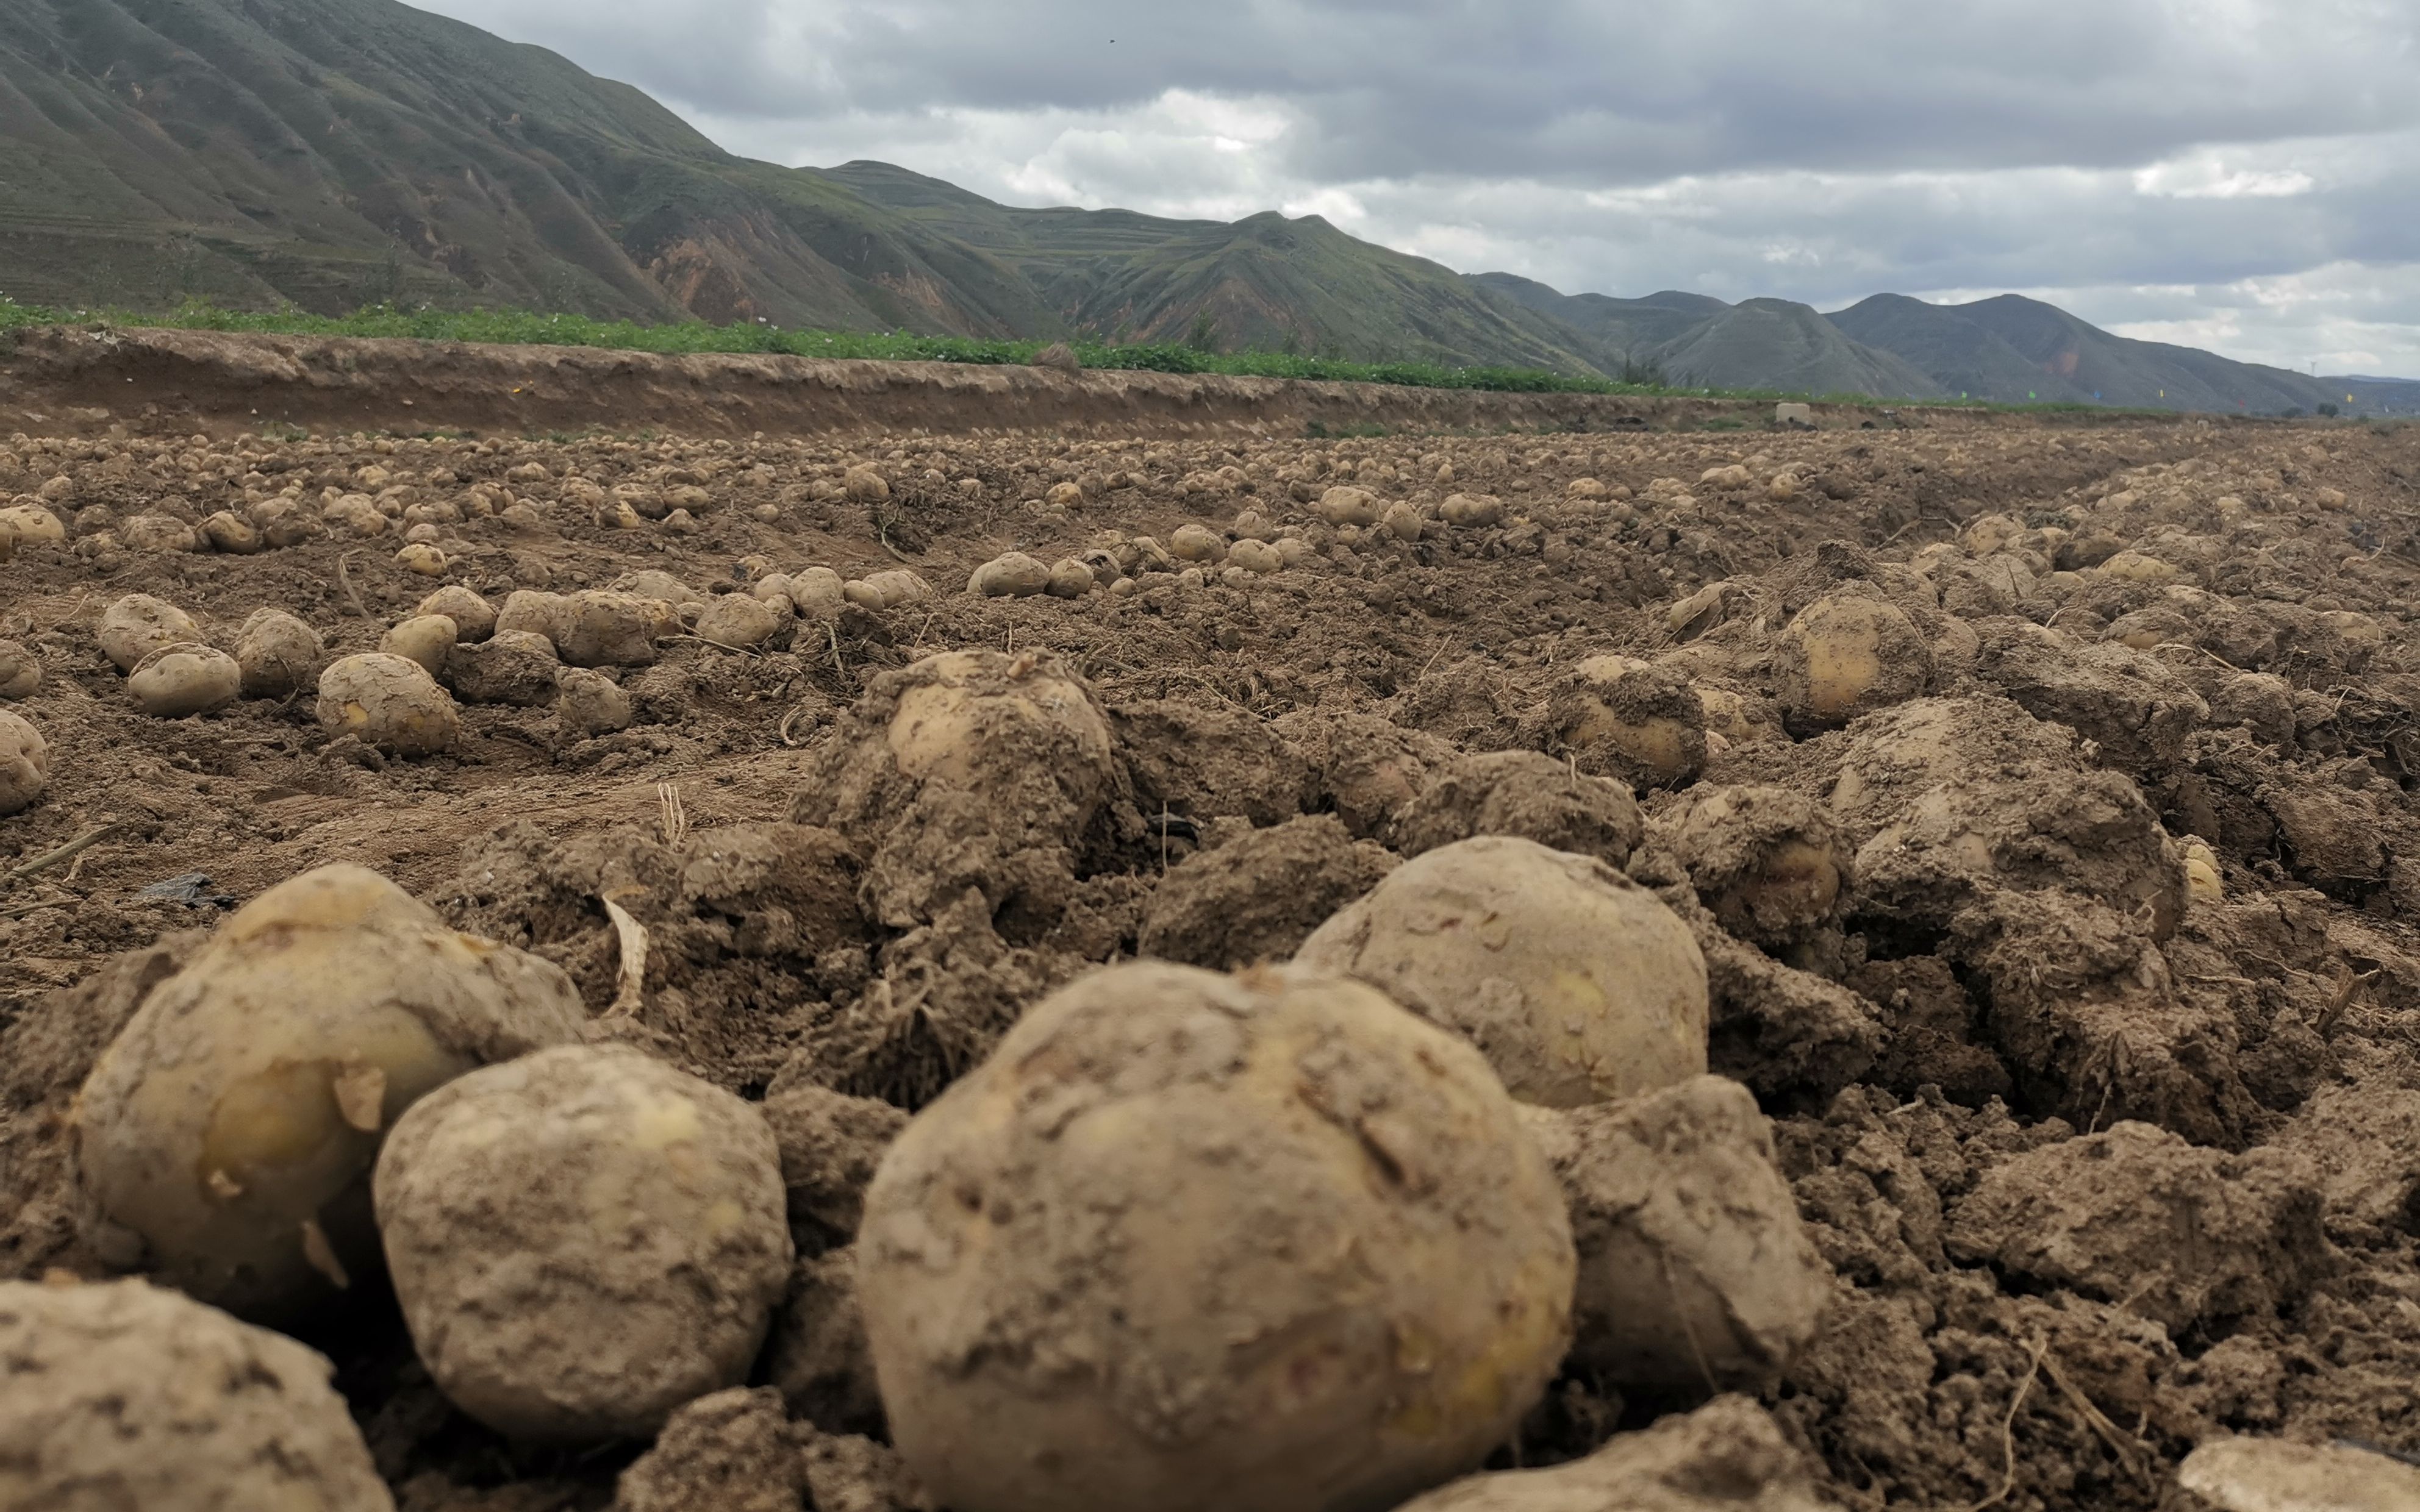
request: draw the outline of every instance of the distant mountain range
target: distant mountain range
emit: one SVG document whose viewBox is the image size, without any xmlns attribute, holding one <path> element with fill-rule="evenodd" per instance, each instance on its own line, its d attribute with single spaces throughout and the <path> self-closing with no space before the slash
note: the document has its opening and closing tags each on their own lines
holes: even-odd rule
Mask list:
<svg viewBox="0 0 2420 1512">
<path fill-rule="evenodd" d="M 1197 340 L 1367 359 L 1543 367 L 1700 386 L 1928 398 L 1962 395 L 2273 414 L 2332 403 L 2355 412 L 2420 412 L 2420 381 L 2313 377 L 2113 335 L 2046 304 L 2011 295 L 1949 307 L 1886 293 L 1830 316 L 1784 300 L 1568 294 L 1505 273 L 1468 275 L 1350 237 L 1317 216 L 1183 222 L 1124 211 L 1012 208 L 886 163 L 796 170 L 730 155 L 639 90 L 590 75 L 558 55 L 386 0 L 9 0 L 0 7 L 0 293 L 30 303 L 166 307 L 195 299 L 241 307 L 290 302 L 331 314 L 378 301 L 524 307 L 642 319 L 762 319 L 791 327 L 1144 341 Z"/>
</svg>

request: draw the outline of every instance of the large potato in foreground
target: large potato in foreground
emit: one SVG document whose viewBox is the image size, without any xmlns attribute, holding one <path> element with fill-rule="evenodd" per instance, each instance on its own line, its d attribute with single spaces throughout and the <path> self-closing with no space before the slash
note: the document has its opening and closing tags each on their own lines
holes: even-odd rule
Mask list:
<svg viewBox="0 0 2420 1512">
<path fill-rule="evenodd" d="M 186 1292 L 248 1316 L 272 1319 L 296 1316 L 376 1263 L 366 1178 L 384 1129 L 418 1097 L 479 1064 L 575 1038 L 586 1015 L 566 977 L 549 962 L 447 929 L 433 912 L 373 872 L 341 863 L 313 871 L 271 888 L 231 916 L 191 964 L 161 983 L 97 1062 L 77 1100 L 71 1137 L 93 1241 L 114 1262 L 147 1265 Z"/>
<path fill-rule="evenodd" d="M 1807 606 L 1785 628 L 1777 642 L 1775 658 L 1786 723 L 1795 733 L 1807 733 L 1842 725 L 1857 717 L 1920 695 L 1933 677 L 1932 650 L 1907 613 L 1883 599 L 1837 594 Z"/>
<path fill-rule="evenodd" d="M 684 1402 L 744 1382 L 788 1280 L 793 1252 L 778 1145 L 762 1114 L 737 1097 L 628 1047 L 566 1045 L 465 1075 L 419 1103 L 398 1122 L 379 1160 L 374 1187 L 379 1226 L 398 1298 L 419 1353 L 444 1395 L 472 1416 L 513 1437 L 571 1443 L 652 1434 Z"/>
<path fill-rule="evenodd" d="M 417 661 L 383 652 L 356 654 L 334 661 L 320 675 L 316 713 L 320 726 L 339 734 L 352 734 L 365 743 L 408 757 L 436 754 L 451 747 L 459 730 L 459 717 L 451 698 Z"/>
<path fill-rule="evenodd" d="M 1508 836 L 1471 839 L 1421 854 L 1319 928 L 1294 959 L 1299 968 L 1365 980 L 1413 1011 L 1474 1041 L 1516 1099 L 1565 1108 L 1652 1090 L 1706 1072 L 1710 999 L 1704 960 L 1686 925 L 1648 890 L 1599 861 Z"/>
<path fill-rule="evenodd" d="M 0 1281 L 0 1506 L 75 1512 L 388 1512 L 394 1505 L 344 1401 L 330 1385 L 330 1362 L 298 1343 L 137 1279 L 101 1285 L 45 1285 Z"/>
<path fill-rule="evenodd" d="M 1575 1259 L 1561 1196 L 1502 1088 L 1473 1051 L 1358 984 L 1279 971 L 1234 977 L 1140 962 L 1098 972 L 1032 1008 L 986 1060 L 908 1125 L 876 1171 L 858 1237 L 861 1303 L 894 1443 L 938 1501 L 960 1512 L 1373 1512 L 1481 1461 L 1538 1398 L 1567 1345 Z"/>
<path fill-rule="evenodd" d="M 0 815 L 13 814 L 29 807 L 41 796 L 47 787 L 49 758 L 47 743 L 32 723 L 12 713 L 0 710 Z"/>
</svg>

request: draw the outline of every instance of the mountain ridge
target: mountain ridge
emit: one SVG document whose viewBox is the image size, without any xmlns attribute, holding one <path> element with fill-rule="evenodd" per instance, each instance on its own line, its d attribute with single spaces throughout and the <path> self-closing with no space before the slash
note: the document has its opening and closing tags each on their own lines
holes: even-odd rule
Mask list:
<svg viewBox="0 0 2420 1512">
<path fill-rule="evenodd" d="M 2420 383 L 2312 377 L 2102 332 L 2055 307 L 2011 295 L 1953 306 L 1884 294 L 1828 316 L 1793 301 L 1661 291 L 1639 299 L 1563 292 L 1508 272 L 1469 273 L 1352 237 L 1322 218 L 1266 211 L 1232 223 L 1155 217 L 1129 210 L 1010 207 L 901 166 L 861 160 L 825 169 L 783 167 L 730 154 L 639 88 L 592 75 L 563 56 L 389 0 L 18 0 L 0 15 L 0 290 L 33 304 L 163 308 L 196 300 L 243 308 L 289 303 L 329 315 L 373 302 L 508 306 L 649 321 L 687 319 L 987 337 L 1215 343 L 1368 360 L 1542 368 L 1713 387 L 2095 403 L 2273 413 L 2335 403 L 2420 410 Z"/>
</svg>

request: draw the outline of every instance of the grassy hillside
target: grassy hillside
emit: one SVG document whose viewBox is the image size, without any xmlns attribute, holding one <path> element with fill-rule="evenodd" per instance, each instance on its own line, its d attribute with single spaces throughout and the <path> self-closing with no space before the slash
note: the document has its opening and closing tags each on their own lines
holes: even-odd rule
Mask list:
<svg viewBox="0 0 2420 1512">
<path fill-rule="evenodd" d="M 1727 388 L 1764 386 L 1817 393 L 1858 393 L 1887 397 L 1924 398 L 1945 396 L 1942 386 L 1900 359 L 1861 346 L 1807 306 L 1779 300 L 1753 299 L 1727 308 L 1655 351 L 1658 363 L 1670 378 L 1684 385 Z"/>
</svg>

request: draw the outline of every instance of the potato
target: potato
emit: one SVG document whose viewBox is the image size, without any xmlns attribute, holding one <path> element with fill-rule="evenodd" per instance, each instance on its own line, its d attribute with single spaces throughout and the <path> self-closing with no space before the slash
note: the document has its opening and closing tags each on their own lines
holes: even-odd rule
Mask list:
<svg viewBox="0 0 2420 1512">
<path fill-rule="evenodd" d="M 837 620 L 845 603 L 845 585 L 839 575 L 830 567 L 808 567 L 788 577 L 787 595 L 800 617 L 822 624 Z"/>
<path fill-rule="evenodd" d="M 1572 753 L 1581 772 L 1622 779 L 1640 790 L 1686 784 L 1702 771 L 1707 756 L 1704 709 L 1693 686 L 1677 672 L 1622 656 L 1598 656 L 1581 661 L 1548 703 L 1553 747 Z"/>
<path fill-rule="evenodd" d="M 236 658 L 207 645 L 183 644 L 161 647 L 145 657 L 127 677 L 128 691 L 141 712 L 159 717 L 183 717 L 214 711 L 234 702 L 240 692 L 241 671 Z"/>
<path fill-rule="evenodd" d="M 178 643 L 206 643 L 200 627 L 191 616 L 164 601 L 145 594 L 124 595 L 111 604 L 103 613 L 96 635 L 101 649 L 121 672 L 129 672 L 155 649 Z"/>
<path fill-rule="evenodd" d="M 658 658 L 657 639 L 683 630 L 676 609 L 662 600 L 603 590 L 584 590 L 564 598 L 554 621 L 556 633 L 551 635 L 560 657 L 566 664 L 581 667 L 653 665 Z"/>
<path fill-rule="evenodd" d="M 1228 553 L 1226 560 L 1233 566 L 1250 574 L 1264 576 L 1276 573 L 1285 564 L 1276 547 L 1258 541 L 1238 541 Z"/>
<path fill-rule="evenodd" d="M 0 816 L 14 814 L 27 809 L 42 795 L 47 786 L 49 757 L 47 744 L 35 726 L 16 714 L 0 710 Z"/>
<path fill-rule="evenodd" d="M 1593 856 L 1616 868 L 1625 864 L 1645 832 L 1639 808 L 1627 783 L 1572 772 L 1565 764 L 1539 752 L 1515 750 L 1466 757 L 1434 779 L 1394 821 L 1388 836 L 1390 846 L 1408 857 L 1482 835 L 1515 836 L 1560 851 Z"/>
<path fill-rule="evenodd" d="M 1572 1363 L 1619 1390 L 1763 1389 L 1814 1338 L 1836 1281 L 1802 1223 L 1792 1188 L 1778 1168 L 1770 1127 L 1748 1088 L 1719 1076 L 1699 1076 L 1649 1095 L 1586 1108 L 1528 1111 L 1524 1120 L 1565 1187 L 1579 1257 Z"/>
<path fill-rule="evenodd" d="M 1021 552 L 1010 552 L 991 560 L 976 569 L 969 580 L 969 592 L 984 597 L 1018 597 L 1041 594 L 1048 589 L 1051 570 L 1037 559 Z"/>
<path fill-rule="evenodd" d="M 2206 1505 L 2214 1512 L 2399 1512 L 2420 1505 L 2420 1466 L 2351 1442 L 2320 1445 L 2271 1438 L 2218 1436 L 2204 1441 L 2177 1468 L 2176 1482 L 2196 1506 Z"/>
<path fill-rule="evenodd" d="M 1009 744 L 1022 729 L 1049 743 L 1070 745 L 1087 766 L 1108 767 L 1112 759 L 1109 727 L 1084 686 L 1044 667 L 1017 673 L 1007 657 L 974 652 L 949 652 L 927 657 L 907 671 L 925 675 L 900 695 L 886 735 L 898 770 L 908 778 L 979 791 L 1001 775 L 990 770 L 989 753 Z M 989 687 L 1005 676 L 1004 687 Z"/>
<path fill-rule="evenodd" d="M 1406 501 L 1398 501 L 1388 504 L 1378 522 L 1380 528 L 1399 541 L 1411 542 L 1419 541 L 1428 522 L 1417 507 Z"/>
<path fill-rule="evenodd" d="M 63 544 L 67 538 L 67 530 L 54 513 L 38 504 L 21 503 L 0 508 L 0 547 Z M 6 560 L 5 553 L 0 553 L 0 560 Z"/>
<path fill-rule="evenodd" d="M 1838 727 L 1862 715 L 1920 695 L 1931 679 L 1934 662 L 1930 646 L 1909 617 L 1893 604 L 1875 598 L 1836 594 L 1808 605 L 1784 629 L 1775 651 L 1786 726 L 1800 734 Z"/>
<path fill-rule="evenodd" d="M 442 615 L 454 622 L 458 641 L 473 642 L 484 641 L 494 632 L 498 618 L 497 610 L 476 593 L 464 585 L 453 584 L 440 589 L 421 600 L 413 613 L 418 616 Z"/>
<path fill-rule="evenodd" d="M 447 929 L 434 912 L 371 871 L 336 863 L 283 882 L 238 910 L 183 969 L 159 984 L 96 1063 L 77 1099 L 70 1135 L 92 1242 L 114 1264 L 144 1264 L 187 1293 L 251 1318 L 296 1319 L 377 1265 L 366 1180 L 383 1130 L 420 1095 L 478 1065 L 577 1037 L 586 1014 L 566 976 L 550 962 Z"/>
<path fill-rule="evenodd" d="M 274 609 L 260 609 L 246 619 L 239 635 L 237 655 L 242 696 L 258 699 L 283 699 L 315 684 L 325 660 L 324 643 L 317 631 L 292 614 Z"/>
<path fill-rule="evenodd" d="M 737 593 L 717 595 L 701 609 L 693 631 L 700 638 L 721 645 L 751 649 L 762 646 L 780 631 L 786 618 L 752 595 Z"/>
<path fill-rule="evenodd" d="M 222 510 L 211 515 L 202 521 L 201 533 L 210 549 L 228 554 L 255 554 L 261 550 L 265 543 L 258 528 L 232 511 Z"/>
<path fill-rule="evenodd" d="M 491 633 L 512 630 L 541 635 L 551 643 L 559 642 L 568 604 L 566 595 L 528 590 L 517 590 L 509 594 L 497 615 Z"/>
<path fill-rule="evenodd" d="M 118 530 L 119 536 L 129 549 L 139 551 L 178 553 L 192 552 L 201 548 L 202 539 L 194 527 L 170 516 L 155 514 L 137 514 L 124 520 Z"/>
<path fill-rule="evenodd" d="M 2183 576 L 2174 564 L 2129 548 L 2110 555 L 2093 569 L 2095 575 L 2104 579 L 2124 583 L 2149 585 L 2164 585 L 2177 581 Z"/>
<path fill-rule="evenodd" d="M 655 569 L 648 569 L 618 579 L 612 585 L 613 590 L 672 604 L 685 617 L 705 609 L 712 595 L 701 592 L 670 573 Z"/>
<path fill-rule="evenodd" d="M 759 1112 L 734 1095 L 623 1045 L 563 1045 L 468 1073 L 425 1097 L 399 1119 L 378 1159 L 374 1186 L 377 1222 L 397 1297 L 419 1354 L 445 1396 L 473 1417 L 514 1438 L 564 1444 L 651 1435 L 674 1410 L 695 1398 L 745 1381 L 788 1280 L 793 1253 L 776 1138 Z"/>
<path fill-rule="evenodd" d="M 1500 522 L 1503 517 L 1503 504 L 1496 496 L 1457 493 L 1448 496 L 1439 508 L 1439 517 L 1451 526 L 1470 528 L 1491 526 Z"/>
<path fill-rule="evenodd" d="M 397 624 L 383 634 L 378 646 L 380 652 L 407 658 L 422 667 L 433 678 L 442 678 L 459 633 L 452 618 L 440 614 L 417 614 Z"/>
<path fill-rule="evenodd" d="M 1688 874 L 1699 897 L 1727 931 L 1740 939 L 1776 949 L 1791 945 L 1819 927 L 1836 922 L 1845 906 L 1853 858 L 1851 849 L 1820 805 L 1800 795 L 1775 787 L 1700 785 L 1662 821 L 1663 839 Z"/>
<path fill-rule="evenodd" d="M 316 713 L 320 726 L 339 734 L 352 734 L 365 743 L 406 757 L 435 754 L 451 747 L 458 733 L 458 716 L 452 700 L 417 662 L 385 653 L 364 653 L 339 658 L 320 674 Z"/>
<path fill-rule="evenodd" d="M 2198 839 L 2190 838 L 2182 842 L 2181 848 L 2188 897 L 2193 903 L 2214 904 L 2226 901 L 2226 886 L 2217 855 L 2208 843 Z"/>
<path fill-rule="evenodd" d="M 921 575 L 908 570 L 894 568 L 872 575 L 865 581 L 881 595 L 881 608 L 895 609 L 910 604 L 933 602 L 940 596 Z"/>
<path fill-rule="evenodd" d="M 1097 584 L 1094 568 L 1075 559 L 1062 559 L 1050 567 L 1046 591 L 1051 596 L 1062 598 L 1079 598 L 1092 592 Z"/>
<path fill-rule="evenodd" d="M 88 1286 L 0 1281 L 0 1505 L 76 1512 L 141 1508 L 145 1512 L 392 1512 L 394 1504 L 344 1399 L 333 1389 L 330 1361 L 288 1337 L 246 1324 L 170 1290 L 130 1279 Z"/>
<path fill-rule="evenodd" d="M 594 737 L 626 729 L 632 722 L 633 711 L 629 694 L 599 671 L 579 669 L 562 669 L 556 675 L 556 712 L 566 730 L 581 737 Z"/>
<path fill-rule="evenodd" d="M 1326 488 L 1314 506 L 1314 514 L 1330 526 L 1354 526 L 1364 527 L 1376 523 L 1380 517 L 1380 507 L 1376 495 L 1368 489 L 1350 486 L 1339 486 Z"/>
<path fill-rule="evenodd" d="M 1171 554 L 1181 561 L 1207 565 L 1221 563 L 1227 555 L 1227 545 L 1218 535 L 1199 524 L 1189 523 L 1179 527 L 1171 533 L 1167 544 Z"/>
<path fill-rule="evenodd" d="M 561 667 L 552 643 L 542 635 L 523 630 L 499 629 L 482 643 L 454 645 L 445 663 L 446 685 L 457 697 L 473 703 L 532 706 L 547 703 L 556 697 L 560 681 L 567 670 Z"/>
<path fill-rule="evenodd" d="M 1819 1483 L 1819 1471 L 1783 1434 L 1768 1413 L 1748 1396 L 1727 1395 L 1690 1413 L 1665 1416 L 1643 1431 L 1621 1433 L 1588 1457 L 1543 1469 L 1505 1471 L 1471 1476 L 1404 1504 L 1396 1512 L 1833 1512 L 1838 1504 Z"/>
<path fill-rule="evenodd" d="M 1502 1088 L 1472 1051 L 1359 984 L 1268 970 L 1233 978 L 1154 962 L 1099 971 L 1031 1008 L 989 1057 L 912 1121 L 888 1151 L 868 1192 L 857 1243 L 860 1301 L 893 1443 L 937 1502 L 963 1512 L 1374 1512 L 1482 1460 L 1539 1397 L 1565 1349 L 1575 1261 L 1563 1201 Z"/>
<path fill-rule="evenodd" d="M 1547 1106 L 1575 1106 L 1652 1090 L 1706 1072 L 1710 1004 L 1705 964 L 1688 927 L 1650 891 L 1601 862 L 1514 838 L 1490 836 L 1444 846 L 1409 860 L 1364 897 L 1320 926 L 1294 959 L 1298 968 L 1367 980 L 1410 1010 L 1473 1041 L 1516 1099 Z"/>
<path fill-rule="evenodd" d="M 849 468 L 845 472 L 843 485 L 845 496 L 851 502 L 866 504 L 886 502 L 892 496 L 889 484 L 882 474 L 870 466 L 860 465 Z"/>
<path fill-rule="evenodd" d="M 42 676 L 42 663 L 38 655 L 19 641 L 0 639 L 0 699 L 21 700 L 28 697 L 39 687 Z"/>
</svg>

